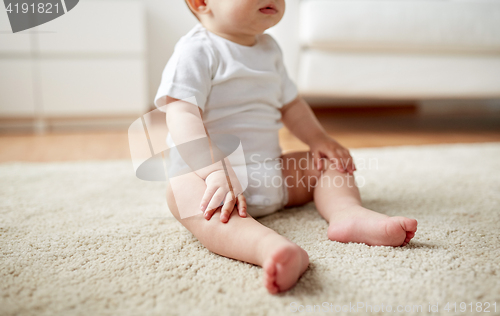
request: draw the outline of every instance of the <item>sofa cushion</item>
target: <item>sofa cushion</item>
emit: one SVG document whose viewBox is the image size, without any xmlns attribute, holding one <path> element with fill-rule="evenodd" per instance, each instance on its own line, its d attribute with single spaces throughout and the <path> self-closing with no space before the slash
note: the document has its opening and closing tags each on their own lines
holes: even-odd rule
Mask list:
<svg viewBox="0 0 500 316">
<path fill-rule="evenodd" d="M 302 96 L 319 96 L 339 98 L 382 98 L 411 99 L 473 97 L 486 98 L 500 98 L 500 56 L 465 54 L 461 55 L 427 54 L 367 53 L 348 53 L 309 49 L 302 53 L 299 65 L 298 87 Z"/>
<path fill-rule="evenodd" d="M 358 49 L 393 51 L 409 50 L 414 51 L 447 51 L 500 52 L 500 1 L 490 0 L 446 1 L 429 0 L 421 1 L 413 0 L 403 1 L 329 0 L 302 0 L 300 6 L 300 36 L 301 46 L 325 49 Z"/>
</svg>

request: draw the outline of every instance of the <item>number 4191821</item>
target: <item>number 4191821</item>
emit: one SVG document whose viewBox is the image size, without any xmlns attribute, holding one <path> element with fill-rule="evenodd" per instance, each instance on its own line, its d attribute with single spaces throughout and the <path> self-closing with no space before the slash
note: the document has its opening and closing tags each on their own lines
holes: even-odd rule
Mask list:
<svg viewBox="0 0 500 316">
<path fill-rule="evenodd" d="M 468 303 L 462 302 L 457 306 L 457 302 L 451 303 L 448 302 L 444 307 L 444 310 L 448 312 L 452 311 L 455 312 L 484 312 L 486 313 L 491 311 L 496 312 L 496 302 L 492 303 L 487 302 L 481 303 L 483 302 L 471 303 L 473 302 Z"/>
<path fill-rule="evenodd" d="M 6 8 L 7 13 L 44 13 L 49 14 L 54 13 L 58 14 L 59 8 L 59 3 L 54 4 L 50 3 L 39 3 L 35 5 L 35 3 L 30 4 L 26 3 L 20 3 L 22 4 L 17 3 L 13 5 L 10 2 Z"/>
</svg>

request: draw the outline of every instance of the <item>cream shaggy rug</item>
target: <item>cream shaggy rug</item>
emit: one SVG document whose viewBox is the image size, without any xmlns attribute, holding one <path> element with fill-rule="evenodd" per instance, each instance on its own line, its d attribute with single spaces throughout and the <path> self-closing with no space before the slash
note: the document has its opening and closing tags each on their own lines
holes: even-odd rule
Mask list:
<svg viewBox="0 0 500 316">
<path fill-rule="evenodd" d="M 408 315 L 428 312 L 429 304 L 442 315 L 453 315 L 453 302 L 459 312 L 461 302 L 474 312 L 479 301 L 483 309 L 489 304 L 490 315 L 495 314 L 492 305 L 496 300 L 496 314 L 500 314 L 500 143 L 352 149 L 353 155 L 358 162 L 357 177 L 366 181 L 360 190 L 366 207 L 391 215 L 403 215 L 418 218 L 419 228 L 414 240 L 404 248 L 372 247 L 360 244 L 344 244 L 328 241 L 326 234 L 327 224 L 316 212 L 313 204 L 283 211 L 260 220 L 302 247 L 310 254 L 311 265 L 294 289 L 278 296 L 269 295 L 261 284 L 262 271 L 259 267 L 218 256 L 208 251 L 170 215 L 164 197 L 165 183 L 144 182 L 134 178 L 131 161 L 58 163 L 47 164 L 13 163 L 0 165 L 0 315 L 266 315 L 307 314 L 316 307 L 334 314 L 368 313 L 391 308 L 391 312 L 407 309 Z M 451 311 L 445 310 L 447 301 L 451 303 Z M 372 164 L 361 167 L 361 160 Z"/>
</svg>

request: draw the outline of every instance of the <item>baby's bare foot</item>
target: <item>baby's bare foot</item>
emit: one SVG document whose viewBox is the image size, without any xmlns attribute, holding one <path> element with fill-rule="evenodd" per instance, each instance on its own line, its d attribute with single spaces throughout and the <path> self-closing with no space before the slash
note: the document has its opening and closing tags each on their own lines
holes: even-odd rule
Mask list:
<svg viewBox="0 0 500 316">
<path fill-rule="evenodd" d="M 374 246 L 406 246 L 414 236 L 417 229 L 417 220 L 404 217 L 390 217 L 367 209 L 360 206 L 354 206 L 343 211 L 344 214 L 337 214 L 330 222 L 328 230 L 328 237 L 332 240 L 342 242 L 352 242 L 363 243 Z"/>
<path fill-rule="evenodd" d="M 270 293 L 274 294 L 285 291 L 293 287 L 297 282 L 299 278 L 307 268 L 309 264 L 309 260 L 307 252 L 298 246 L 292 243 L 290 243 L 277 248 L 271 253 L 263 264 L 264 274 L 264 284 Z"/>
</svg>

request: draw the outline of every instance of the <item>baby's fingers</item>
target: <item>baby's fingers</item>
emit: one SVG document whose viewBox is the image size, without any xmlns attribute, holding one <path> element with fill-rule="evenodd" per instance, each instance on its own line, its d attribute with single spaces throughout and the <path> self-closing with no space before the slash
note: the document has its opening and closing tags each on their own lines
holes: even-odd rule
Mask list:
<svg viewBox="0 0 500 316">
<path fill-rule="evenodd" d="M 322 170 L 323 168 L 322 162 L 321 159 L 321 155 L 319 151 L 315 151 L 312 153 L 313 157 L 314 165 L 317 170 Z"/>
<path fill-rule="evenodd" d="M 332 150 L 328 152 L 328 157 L 334 168 L 341 172 L 345 171 L 344 170 L 342 166 L 342 162 L 343 160 L 341 154 L 336 150 Z"/>
<path fill-rule="evenodd" d="M 351 166 L 350 164 L 351 170 L 351 175 L 355 170 L 356 172 L 356 166 L 355 168 L 354 159 L 351 157 L 353 156 L 350 156 L 351 160 Z"/>
<path fill-rule="evenodd" d="M 214 195 L 218 188 L 215 186 L 211 187 L 207 187 L 207 188 L 205 191 L 200 203 L 200 208 L 202 212 L 205 212 L 209 203 Z"/>
<path fill-rule="evenodd" d="M 230 192 L 226 195 L 226 199 L 224 205 L 222 206 L 220 218 L 222 223 L 227 223 L 236 203 L 236 199 L 233 200 L 232 198 L 232 194 Z"/>
<path fill-rule="evenodd" d="M 246 212 L 247 208 L 246 199 L 244 195 L 242 194 L 240 194 L 237 198 L 238 214 L 239 212 L 240 217 L 246 217 L 247 213 Z"/>
<path fill-rule="evenodd" d="M 221 188 L 219 188 L 215 193 L 212 198 L 205 211 L 204 217 L 208 220 L 211 218 L 213 214 L 220 205 L 223 200 L 225 196 L 225 192 L 226 191 Z"/>
<path fill-rule="evenodd" d="M 347 149 L 345 149 L 344 155 L 344 159 L 345 163 L 343 167 L 349 174 L 353 174 L 353 173 L 355 170 L 354 161 L 352 157 Z"/>
<path fill-rule="evenodd" d="M 352 159 L 352 157 L 351 159 L 349 153 L 346 149 L 342 149 L 338 148 L 335 150 L 337 165 L 337 169 L 341 172 L 349 172 Z"/>
</svg>

